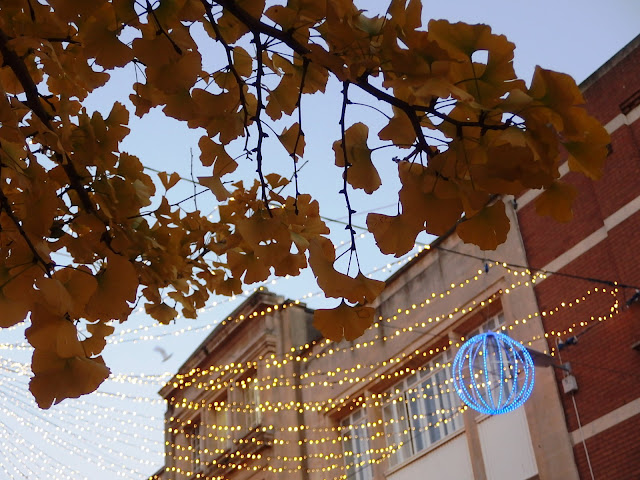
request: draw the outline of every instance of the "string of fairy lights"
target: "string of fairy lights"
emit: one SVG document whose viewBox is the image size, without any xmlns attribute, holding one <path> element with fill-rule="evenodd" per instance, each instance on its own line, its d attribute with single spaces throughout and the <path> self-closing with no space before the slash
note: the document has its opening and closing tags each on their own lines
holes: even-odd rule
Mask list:
<svg viewBox="0 0 640 480">
<path fill-rule="evenodd" d="M 396 395 L 398 392 L 380 393 L 382 394 L 360 395 L 357 399 L 352 399 L 347 396 L 342 397 L 339 402 L 326 405 L 331 399 L 325 402 L 306 402 L 302 403 L 298 402 L 280 403 L 274 406 L 269 402 L 263 402 L 256 407 L 265 413 L 271 411 L 276 412 L 280 411 L 301 409 L 305 411 L 317 411 L 321 410 L 328 411 L 341 405 L 349 405 L 349 408 L 365 407 L 370 406 L 379 406 L 383 404 L 386 396 Z M 224 409 L 231 412 L 246 411 L 246 406 L 241 404 L 233 403 L 213 403 L 208 406 L 214 406 L 216 410 Z M 199 410 L 208 407 L 199 403 L 183 401 L 174 405 L 189 410 Z M 422 369 L 418 368 L 416 369 L 396 370 L 391 377 L 401 377 L 404 375 L 414 374 Z M 379 365 L 380 363 L 389 364 L 399 363 L 404 358 L 398 357 L 392 358 L 371 366 L 371 367 Z M 361 379 L 361 383 L 367 384 L 374 379 L 373 375 L 369 377 Z M 445 380 L 445 384 L 437 387 L 449 389 L 448 380 Z M 441 366 L 437 364 L 430 367 L 431 372 L 435 368 L 440 368 Z M 616 307 L 614 304 L 612 313 L 608 316 L 612 317 L 616 311 Z M 504 325 L 502 329 L 508 329 L 514 325 Z M 446 351 L 447 345 L 441 350 Z M 322 388 L 329 385 L 322 384 Z M 181 426 L 186 425 L 183 421 Z M 605 319 L 604 315 L 600 320 Z M 421 352 L 415 352 L 419 355 Z M 179 419 L 173 418 L 174 421 Z M 450 366 L 450 362 L 446 366 Z"/>
<path fill-rule="evenodd" d="M 200 478 L 226 478 L 230 471 L 244 470 L 280 473 L 305 471 L 345 478 L 345 454 L 342 445 L 347 437 L 355 435 L 372 446 L 362 451 L 347 453 L 352 468 L 363 468 L 386 460 L 404 445 L 395 443 L 391 429 L 399 420 L 394 418 L 356 425 L 310 425 L 303 422 L 282 422 L 281 415 L 290 413 L 345 416 L 341 412 L 382 407 L 390 402 L 407 401 L 407 392 L 415 398 L 435 400 L 453 393 L 450 379 L 401 392 L 392 388 L 379 392 L 362 390 L 357 386 L 383 383 L 390 385 L 414 374 L 429 375 L 451 366 L 450 361 L 427 365 L 428 360 L 460 346 L 466 337 L 449 334 L 444 340 L 432 332 L 434 326 L 484 308 L 525 287 L 530 287 L 551 273 L 513 267 L 505 262 L 485 261 L 483 267 L 466 279 L 451 284 L 441 292 L 433 292 L 420 301 L 398 309 L 391 315 L 379 316 L 373 326 L 374 334 L 355 342 L 336 344 L 323 340 L 297 346 L 281 355 L 267 355 L 250 362 L 221 364 L 178 374 L 117 374 L 108 379 L 108 383 L 158 388 L 170 379 L 175 395 L 166 402 L 144 396 L 110 392 L 105 389 L 62 406 L 72 422 L 59 423 L 54 415 L 23 403 L 30 367 L 26 363 L 0 357 L 0 392 L 4 398 L 0 407 L 6 414 L 0 425 L 0 435 L 12 444 L 0 465 L 7 478 L 88 478 L 85 474 L 30 443 L 9 421 L 43 433 L 40 440 L 49 447 L 63 447 L 68 453 L 120 478 L 138 478 L 163 464 L 160 456 L 165 430 L 171 438 L 183 437 L 181 441 L 165 441 L 166 465 L 178 477 L 190 478 L 200 472 Z M 500 327 L 504 332 L 516 331 L 533 319 L 547 317 L 588 302 L 598 303 L 599 311 L 592 316 L 558 330 L 553 330 L 524 339 L 516 335 L 523 344 L 530 346 L 545 338 L 571 335 L 596 323 L 614 318 L 622 309 L 618 297 L 619 288 L 614 285 L 588 288 L 581 295 L 541 312 L 531 312 Z M 216 323 L 167 331 L 158 326 L 144 326 L 120 332 L 112 344 L 153 341 L 190 331 L 205 332 L 218 326 L 241 322 L 298 306 L 316 294 L 310 293 L 303 298 L 284 302 L 247 315 L 229 316 Z M 204 424 L 202 432 L 184 438 L 195 414 L 207 415 L 207 411 L 237 419 L 255 412 L 277 420 L 248 436 L 246 427 Z M 471 300 L 467 304 L 434 312 L 440 302 L 454 295 L 457 290 L 474 285 L 497 267 L 503 270 L 492 277 L 514 278 L 488 296 Z M 420 425 L 409 425 L 403 433 L 410 438 L 453 421 L 467 409 L 464 405 L 439 409 L 437 415 L 416 414 L 412 419 Z M 384 344 L 389 352 L 396 346 L 399 353 L 374 362 L 329 368 L 313 365 L 357 351 L 374 348 Z M 269 400 L 268 392 L 295 391 L 321 389 L 338 390 L 336 398 L 310 394 L 307 400 Z M 162 426 L 161 414 L 147 424 L 145 413 L 132 411 L 131 406 L 136 403 L 145 408 L 152 404 L 161 413 L 166 406 L 175 412 Z M 270 446 L 303 446 L 311 450 L 305 454 L 275 454 L 271 449 L 256 453 L 255 448 Z M 247 406 L 236 393 L 249 389 L 256 389 L 258 402 Z M 388 269 L 408 263 L 429 247 L 419 247 L 418 252 L 376 270 Z M 209 477 L 193 468 L 194 457 L 218 473 Z M 294 361 L 305 370 L 294 378 L 286 373 L 285 368 Z M 28 350 L 24 343 L 0 344 L 2 350 Z M 94 403 L 102 401 L 122 401 L 126 409 Z M 406 351 L 399 351 L 417 341 L 433 344 Z M 208 400 L 219 393 L 236 397 L 218 401 Z M 94 438 L 89 434 L 98 430 L 110 439 Z M 213 302 L 206 311 L 225 304 Z M 24 466 L 25 454 L 33 460 Z M 119 412 L 125 413 L 114 421 L 113 416 Z"/>
</svg>

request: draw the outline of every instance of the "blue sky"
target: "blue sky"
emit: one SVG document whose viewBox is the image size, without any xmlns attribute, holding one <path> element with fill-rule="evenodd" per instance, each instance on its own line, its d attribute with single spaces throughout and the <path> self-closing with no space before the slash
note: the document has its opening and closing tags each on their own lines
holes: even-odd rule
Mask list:
<svg viewBox="0 0 640 480">
<path fill-rule="evenodd" d="M 105 394 L 66 402 L 48 412 L 40 413 L 29 405 L 25 374 L 11 383 L 0 377 L 0 386 L 7 389 L 0 403 L 5 429 L 0 423 L 0 434 L 8 438 L 2 442 L 14 445 L 14 453 L 9 452 L 0 463 L 0 478 L 12 478 L 2 472 L 30 472 L 22 464 L 24 457 L 35 459 L 31 468 L 36 472 L 49 456 L 88 474 L 94 479 L 114 478 L 113 467 L 119 464 L 132 467 L 123 473 L 122 478 L 136 478 L 134 473 L 151 474 L 160 465 L 161 455 L 147 453 L 144 448 L 154 448 L 151 443 L 142 443 L 142 448 L 131 448 L 126 439 L 109 430 L 142 429 L 147 437 L 162 441 L 161 421 L 145 419 L 146 415 L 162 417 L 162 406 L 111 397 L 106 394 L 122 393 L 131 397 L 154 398 L 158 384 L 130 386 L 108 381 L 102 389 Z M 638 0 L 585 1 L 555 0 L 522 1 L 488 0 L 435 1 L 424 0 L 423 22 L 436 18 L 473 23 L 487 23 L 516 44 L 516 72 L 528 82 L 536 65 L 569 73 L 580 83 L 640 32 L 640 4 Z M 108 346 L 104 357 L 115 373 L 155 374 L 174 371 L 208 332 L 207 328 L 226 315 L 242 300 L 216 299 L 217 306 L 212 306 L 196 320 L 181 319 L 173 326 L 155 329 L 144 315 L 136 314 L 120 328 L 149 328 L 147 340 L 135 333 L 120 336 L 128 341 Z M 335 168 L 331 144 L 340 136 L 337 124 L 340 109 L 339 86 L 333 81 L 326 96 L 304 97 L 304 127 L 307 143 L 306 165 L 301 172 L 301 191 L 310 193 L 321 201 L 321 214 L 331 218 L 345 218 L 345 207 L 339 194 L 340 172 Z M 139 156 L 144 164 L 159 170 L 176 171 L 186 178 L 190 177 L 190 148 L 197 162 L 199 132 L 190 131 L 185 126 L 163 118 L 159 112 L 153 112 L 142 119 L 131 118 L 132 131 L 122 149 Z M 383 175 L 384 188 L 372 198 L 358 194 L 351 196 L 358 214 L 354 222 L 363 225 L 368 210 L 392 212 L 397 183 L 385 180 L 393 174 L 391 156 L 383 150 L 373 158 Z M 89 106 L 107 112 L 115 98 L 126 102 L 134 75 L 132 69 L 115 72 L 114 81 L 90 97 Z M 384 278 L 390 274 L 386 264 L 394 260 L 378 254 L 370 237 L 358 240 L 363 272 L 367 273 L 377 268 L 376 278 Z M 301 279 L 281 280 L 268 288 L 289 298 L 299 298 L 318 289 L 307 272 Z M 7 429 L 21 425 L 20 418 L 28 418 L 32 425 L 51 432 L 50 439 L 62 447 L 57 449 L 41 436 L 27 438 L 41 454 L 37 455 Z M 348 122 L 366 120 L 372 127 L 372 137 L 383 122 L 366 108 L 353 106 L 348 111 Z M 288 160 L 284 150 L 275 148 L 266 152 L 266 166 L 276 168 Z M 2 352 L 2 361 L 29 362 L 29 352 L 21 349 Z M 381 0 L 359 0 L 357 5 L 374 13 L 385 10 L 387 3 Z M 199 201 L 199 208 L 206 213 L 215 209 L 215 198 L 205 194 Z M 332 224 L 332 237 L 337 245 L 348 238 L 342 226 Z M 193 190 L 192 184 L 184 183 L 176 190 L 175 197 L 188 196 Z M 3 341 L 20 342 L 22 334 L 19 330 L 5 333 Z M 312 307 L 336 303 L 312 297 L 305 301 Z M 97 461 L 95 451 L 108 444 L 118 453 L 104 453 Z M 158 345 L 173 356 L 165 363 L 155 349 Z M 93 428 L 92 412 L 97 408 L 105 414 Z M 92 460 L 105 467 L 105 473 L 91 471 Z M 188 328 L 197 332 L 177 336 L 172 334 Z M 136 422 L 135 426 L 122 424 L 124 415 Z M 77 426 L 86 424 L 91 434 L 78 432 Z M 207 175 L 206 170 L 196 165 L 196 175 Z M 135 458 L 151 461 L 145 465 Z M 88 443 L 90 452 L 82 452 Z"/>
</svg>

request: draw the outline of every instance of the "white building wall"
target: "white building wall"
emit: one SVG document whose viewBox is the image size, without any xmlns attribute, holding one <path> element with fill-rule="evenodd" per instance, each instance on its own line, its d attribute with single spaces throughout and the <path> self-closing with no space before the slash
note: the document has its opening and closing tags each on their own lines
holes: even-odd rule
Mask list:
<svg viewBox="0 0 640 480">
<path fill-rule="evenodd" d="M 428 450 L 394 469 L 385 476 L 389 480 L 437 480 L 445 478 L 454 480 L 474 480 L 466 436 L 462 433 L 432 449 Z"/>
<path fill-rule="evenodd" d="M 538 474 L 530 433 L 524 408 L 520 408 L 506 414 L 481 418 L 478 427 L 487 480 L 527 480 Z"/>
</svg>

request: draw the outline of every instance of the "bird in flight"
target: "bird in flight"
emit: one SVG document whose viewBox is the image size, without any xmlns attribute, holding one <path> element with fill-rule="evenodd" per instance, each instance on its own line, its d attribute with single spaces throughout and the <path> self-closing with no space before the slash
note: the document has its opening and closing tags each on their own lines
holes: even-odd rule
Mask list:
<svg viewBox="0 0 640 480">
<path fill-rule="evenodd" d="M 162 357 L 162 362 L 165 362 L 171 358 L 173 354 L 168 354 L 166 350 L 163 348 L 159 346 L 156 346 L 153 350 L 159 352 Z"/>
</svg>

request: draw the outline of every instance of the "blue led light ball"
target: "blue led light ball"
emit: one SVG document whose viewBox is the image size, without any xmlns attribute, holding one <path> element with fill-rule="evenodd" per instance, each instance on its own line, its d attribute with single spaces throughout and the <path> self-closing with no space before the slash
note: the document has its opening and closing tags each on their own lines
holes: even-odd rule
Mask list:
<svg viewBox="0 0 640 480">
<path fill-rule="evenodd" d="M 534 367 L 532 358 L 524 346 L 503 333 L 487 332 L 472 337 L 462 345 L 453 362 L 453 382 L 458 395 L 469 407 L 483 414 L 495 415 L 509 412 L 519 407 L 530 397 L 534 384 Z"/>
</svg>

